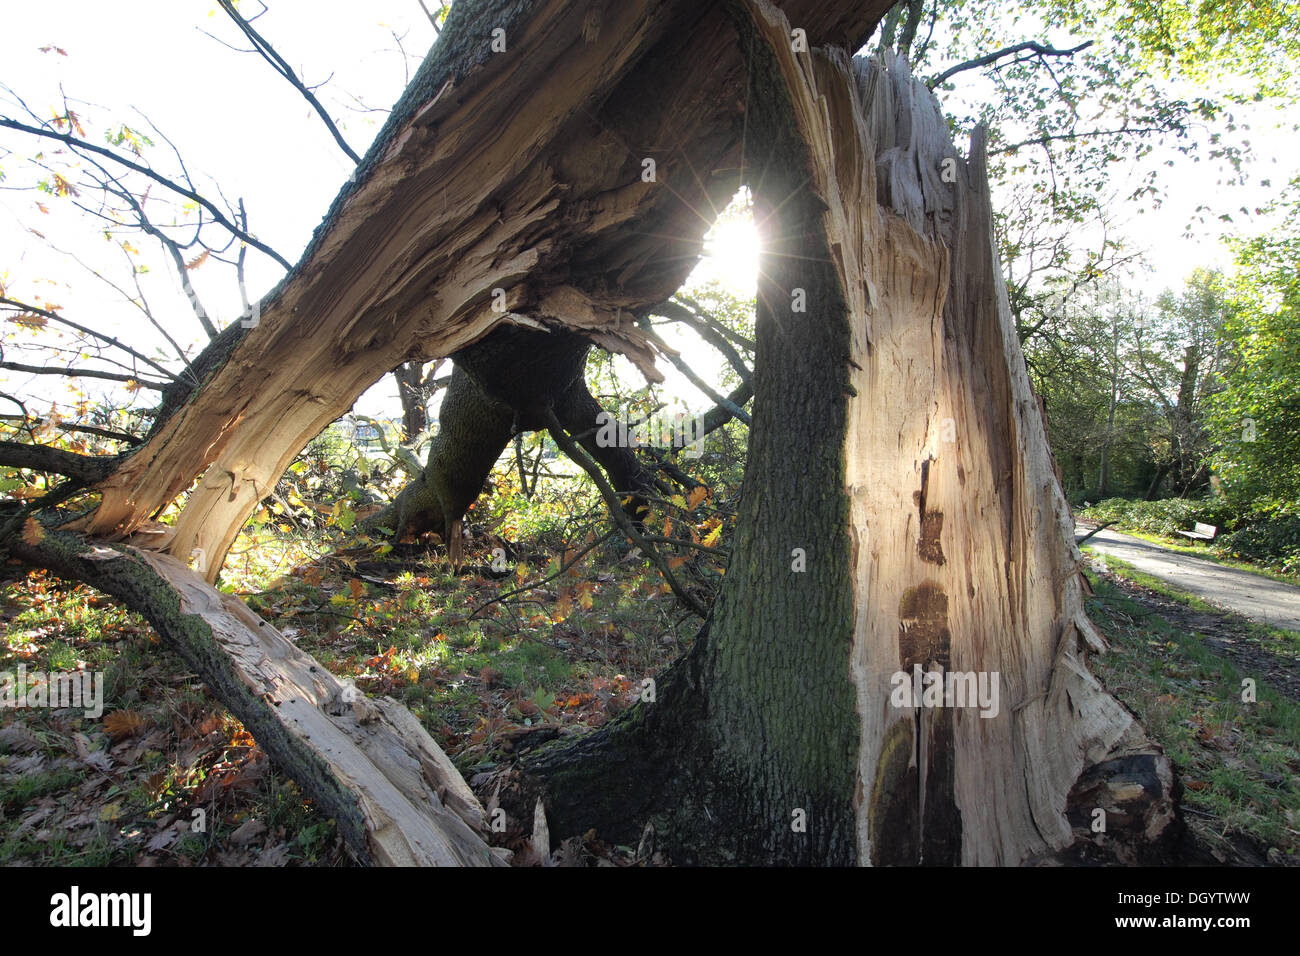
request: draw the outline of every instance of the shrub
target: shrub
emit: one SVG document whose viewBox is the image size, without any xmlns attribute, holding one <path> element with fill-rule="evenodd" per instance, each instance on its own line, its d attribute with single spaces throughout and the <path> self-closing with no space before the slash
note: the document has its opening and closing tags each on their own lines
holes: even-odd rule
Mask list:
<svg viewBox="0 0 1300 956">
<path fill-rule="evenodd" d="M 1216 551 L 1289 574 L 1300 573 L 1300 514 L 1289 513 L 1271 516 L 1246 525 L 1238 530 L 1220 538 L 1215 543 Z"/>
<path fill-rule="evenodd" d="M 1289 574 L 1300 573 L 1300 513 L 1296 513 L 1295 506 L 1257 501 L 1253 510 L 1244 513 L 1240 506 L 1223 499 L 1168 499 L 1149 501 L 1112 498 L 1078 512 L 1080 516 L 1103 523 L 1113 521 L 1116 529 L 1173 537 L 1181 530 L 1190 530 L 1196 521 L 1214 525 L 1221 531 L 1211 546 L 1217 553 Z"/>
<path fill-rule="evenodd" d="M 1100 522 L 1114 522 L 1120 530 L 1134 530 L 1156 535 L 1173 536 L 1179 531 L 1190 530 L 1196 522 L 1214 525 L 1222 529 L 1234 527 L 1241 517 L 1239 508 L 1223 499 L 1193 499 L 1171 498 L 1154 501 L 1111 498 L 1078 513 L 1082 516 Z"/>
</svg>

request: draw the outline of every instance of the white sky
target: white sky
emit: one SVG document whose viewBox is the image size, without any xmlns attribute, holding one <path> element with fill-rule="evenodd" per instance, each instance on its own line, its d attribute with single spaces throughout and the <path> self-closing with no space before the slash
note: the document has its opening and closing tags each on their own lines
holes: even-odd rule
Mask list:
<svg viewBox="0 0 1300 956">
<path fill-rule="evenodd" d="M 243 196 L 255 235 L 295 262 L 352 167 L 304 100 L 259 57 L 230 50 L 199 31 L 204 29 L 240 46 L 235 29 L 211 0 L 138 0 L 126 8 L 96 0 L 65 0 L 43 4 L 0 0 L 0 79 L 44 116 L 60 101 L 59 84 L 98 142 L 110 121 L 144 126 L 133 110 L 144 113 L 177 145 L 201 185 L 216 181 L 231 200 Z M 272 0 L 271 11 L 254 24 L 310 85 L 333 77 L 318 93 L 354 150 L 362 154 L 387 113 L 358 111 L 348 93 L 385 110 L 394 103 L 434 37 L 417 0 Z M 98 328 L 105 319 L 126 330 L 129 341 L 162 341 L 108 291 L 26 231 L 34 227 L 97 267 L 116 269 L 117 281 L 130 282 L 119 251 L 96 235 L 58 199 L 18 188 L 30 184 L 16 160 L 0 153 L 0 167 L 10 177 L 0 185 L 0 276 L 14 297 L 43 299 L 61 305 L 64 314 Z M 1256 205 L 1274 192 L 1258 186 L 1229 195 L 1217 186 L 1213 168 L 1179 157 L 1174 167 L 1163 171 L 1169 197 L 1162 208 L 1130 217 L 1130 233 L 1155 267 L 1151 287 L 1177 286 L 1196 265 L 1226 265 L 1228 257 L 1216 239 L 1222 223 L 1191 241 L 1181 235 L 1194 206 L 1208 198 L 1228 209 Z M 135 238 L 151 271 L 144 288 L 161 315 L 176 316 L 177 337 L 197 342 L 198 329 L 156 244 Z M 731 280 L 745 294 L 752 292 L 756 250 L 752 238 L 732 229 L 711 247 L 718 261 L 700 267 Z M 208 310 L 230 322 L 241 310 L 233 279 L 216 265 L 207 265 L 190 275 Z M 1256 179 L 1269 176 L 1278 188 L 1300 167 L 1290 139 L 1256 129 L 1253 139 L 1261 154 L 1282 157 L 1257 163 Z M 250 250 L 249 294 L 260 297 L 282 274 L 277 264 Z M 358 409 L 374 414 L 396 393 L 389 378 L 359 402 Z M 0 379 L 0 389 L 43 395 L 51 382 L 12 376 Z M 668 366 L 669 390 L 700 408 L 703 399 Z M 0 130 L 0 145 L 25 154 L 32 146 L 23 134 Z M 713 352 L 692 346 L 687 358 L 707 377 Z M 162 141 L 151 154 L 159 167 L 170 167 Z M 66 49 L 68 56 L 38 52 L 47 43 Z M 392 32 L 403 38 L 407 57 L 399 53 Z M 34 206 L 38 199 L 52 211 L 44 216 Z M 243 0 L 245 16 L 260 8 Z M 33 284 L 37 279 L 55 279 L 59 285 Z M 8 101 L 3 112 L 20 116 Z"/>
</svg>

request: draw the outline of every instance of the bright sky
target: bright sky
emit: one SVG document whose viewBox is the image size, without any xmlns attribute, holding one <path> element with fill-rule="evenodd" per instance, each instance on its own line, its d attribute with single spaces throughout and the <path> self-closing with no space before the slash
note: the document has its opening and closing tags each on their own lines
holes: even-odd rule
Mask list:
<svg viewBox="0 0 1300 956">
<path fill-rule="evenodd" d="M 242 196 L 250 213 L 252 232 L 294 262 L 352 167 L 299 94 L 257 56 L 229 49 L 200 31 L 242 47 L 234 27 L 211 1 L 136 0 L 128 12 L 99 0 L 69 0 L 39 5 L 8 1 L 0 34 L 1 79 L 43 117 L 61 102 L 60 86 L 97 140 L 110 121 L 147 129 L 142 113 L 177 145 L 204 193 L 217 181 L 230 201 Z M 355 151 L 362 154 L 435 36 L 417 0 L 273 0 L 270 11 L 255 24 L 308 84 L 328 82 L 317 92 Z M 0 186 L 0 278 L 15 297 L 43 299 L 96 327 L 106 319 L 129 332 L 130 341 L 163 342 L 118 297 L 27 231 L 34 228 L 96 268 L 115 269 L 116 281 L 130 283 L 121 252 L 95 234 L 63 202 L 24 188 L 32 181 L 0 150 L 0 168 L 9 176 Z M 1193 267 L 1228 261 L 1216 239 L 1221 223 L 1194 241 L 1181 236 L 1195 204 L 1209 197 L 1229 209 L 1257 204 L 1273 192 L 1258 186 L 1228 197 L 1218 188 L 1214 169 L 1180 158 L 1165 172 L 1169 198 L 1162 208 L 1131 218 L 1130 232 L 1156 267 L 1151 286 L 1177 285 Z M 744 294 L 752 294 L 758 246 L 751 230 L 730 223 L 715 235 L 696 277 L 718 276 Z M 197 341 L 198 330 L 174 276 L 154 243 L 132 239 L 151 270 L 141 284 L 159 314 L 173 319 L 186 343 Z M 231 275 L 209 264 L 190 275 L 208 310 L 229 322 L 240 313 L 239 297 Z M 1256 178 L 1270 176 L 1277 187 L 1299 168 L 1289 140 L 1257 129 L 1253 137 L 1260 154 L 1285 157 L 1281 164 L 1257 164 Z M 278 265 L 252 251 L 248 292 L 256 299 L 282 274 Z M 391 379 L 366 395 L 357 408 L 372 414 L 396 398 Z M 700 408 L 704 400 L 669 367 L 669 392 Z M 706 376 L 716 357 L 691 339 L 686 358 Z M 0 380 L 0 389 L 31 393 L 49 386 L 25 376 Z M 26 152 L 31 144 L 22 134 L 0 131 L 0 147 Z M 4 113 L 21 116 L 11 98 L 0 92 Z M 154 162 L 167 167 L 166 145 L 159 140 Z M 260 9 L 252 0 L 243 0 L 245 16 Z M 39 52 L 51 43 L 68 53 Z M 38 198 L 51 212 L 43 215 L 34 205 Z"/>
</svg>

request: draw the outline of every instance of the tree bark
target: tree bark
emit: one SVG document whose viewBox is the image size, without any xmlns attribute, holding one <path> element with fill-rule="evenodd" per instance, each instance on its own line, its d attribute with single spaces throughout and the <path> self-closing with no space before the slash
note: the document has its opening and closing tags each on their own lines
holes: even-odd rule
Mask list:
<svg viewBox="0 0 1300 956">
<path fill-rule="evenodd" d="M 431 394 L 430 388 L 425 379 L 423 362 L 413 361 L 403 363 L 396 368 L 393 373 L 399 389 L 399 398 L 403 413 L 403 442 L 412 442 L 427 430 L 429 424 L 428 411 L 428 404 Z"/>
<path fill-rule="evenodd" d="M 405 707 L 388 697 L 372 699 L 343 683 L 232 596 L 221 594 L 174 558 L 126 547 L 104 548 L 67 532 L 45 530 L 36 541 L 30 533 L 10 543 L 13 556 L 85 582 L 145 615 L 169 648 L 179 654 L 251 733 L 276 764 L 290 774 L 325 813 L 334 818 L 346 843 L 361 863 L 386 865 L 502 866 L 506 857 L 488 847 L 484 811 L 451 762 Z"/>
<path fill-rule="evenodd" d="M 900 61 L 851 63 L 837 51 L 792 54 L 788 21 L 765 0 L 737 4 L 741 48 L 752 51 L 747 169 L 767 241 L 760 270 L 755 412 L 734 556 L 711 616 L 687 657 L 661 677 L 650 700 L 587 739 L 539 751 L 512 782 L 511 800 L 545 794 L 553 838 L 595 828 L 612 840 L 634 840 L 650 822 L 658 844 L 682 863 L 1020 864 L 1048 859 L 1152 859 L 1177 832 L 1171 765 L 1129 714 L 1089 673 L 1085 658 L 1105 645 L 1084 614 L 1073 531 L 1010 315 L 996 253 L 980 132 L 968 162 L 957 156 L 937 104 Z M 894 674 L 911 678 L 914 667 L 999 680 L 997 708 L 896 706 Z M 1110 820 L 1104 835 L 1089 831 L 1097 809 Z"/>
<path fill-rule="evenodd" d="M 675 292 L 698 257 L 710 217 L 700 210 L 721 209 L 734 190 L 744 124 L 743 63 L 720 4 L 685 0 L 481 0 L 454 6 L 439 40 L 296 267 L 260 304 L 259 322 L 216 348 L 201 388 L 180 400 L 139 449 L 100 486 L 104 502 L 82 528 L 97 537 L 123 538 L 192 486 L 169 548 L 181 557 L 203 549 L 213 581 L 238 531 L 303 445 L 349 408 L 364 389 L 400 363 L 450 354 L 481 338 L 501 322 L 554 320 L 632 358 L 653 379 L 656 345 L 630 319 Z M 810 42 L 862 43 L 888 4 L 888 0 L 785 0 Z M 493 50 L 494 30 L 504 31 L 506 51 Z"/>
<path fill-rule="evenodd" d="M 582 374 L 590 343 L 585 337 L 560 329 L 552 331 L 503 325 L 482 340 L 454 354 L 455 367 L 439 413 L 439 430 L 431 444 L 425 469 L 401 491 L 390 507 L 368 520 L 368 527 L 388 529 L 401 539 L 432 530 L 450 544 L 455 526 L 478 497 L 501 454 L 515 435 L 545 428 L 545 410 L 551 408 L 608 475 L 615 490 L 635 496 L 624 509 L 636 520 L 653 482 L 630 448 L 598 446 L 594 432 L 601 407 L 588 390 Z"/>
</svg>

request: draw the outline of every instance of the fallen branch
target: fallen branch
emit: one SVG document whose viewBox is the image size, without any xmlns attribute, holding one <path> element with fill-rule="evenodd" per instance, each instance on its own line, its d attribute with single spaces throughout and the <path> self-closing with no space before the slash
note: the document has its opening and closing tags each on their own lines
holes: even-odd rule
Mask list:
<svg viewBox="0 0 1300 956">
<path fill-rule="evenodd" d="M 357 859 L 366 864 L 498 866 L 505 863 L 503 851 L 490 849 L 482 808 L 458 772 L 413 715 L 390 697 L 368 698 L 297 648 L 235 597 L 219 592 L 175 558 L 120 546 L 106 548 L 78 535 L 48 530 L 11 538 L 9 553 L 27 563 L 91 585 L 148 618 L 166 645 L 184 659 L 270 756 L 338 826 L 339 832 Z"/>
</svg>

